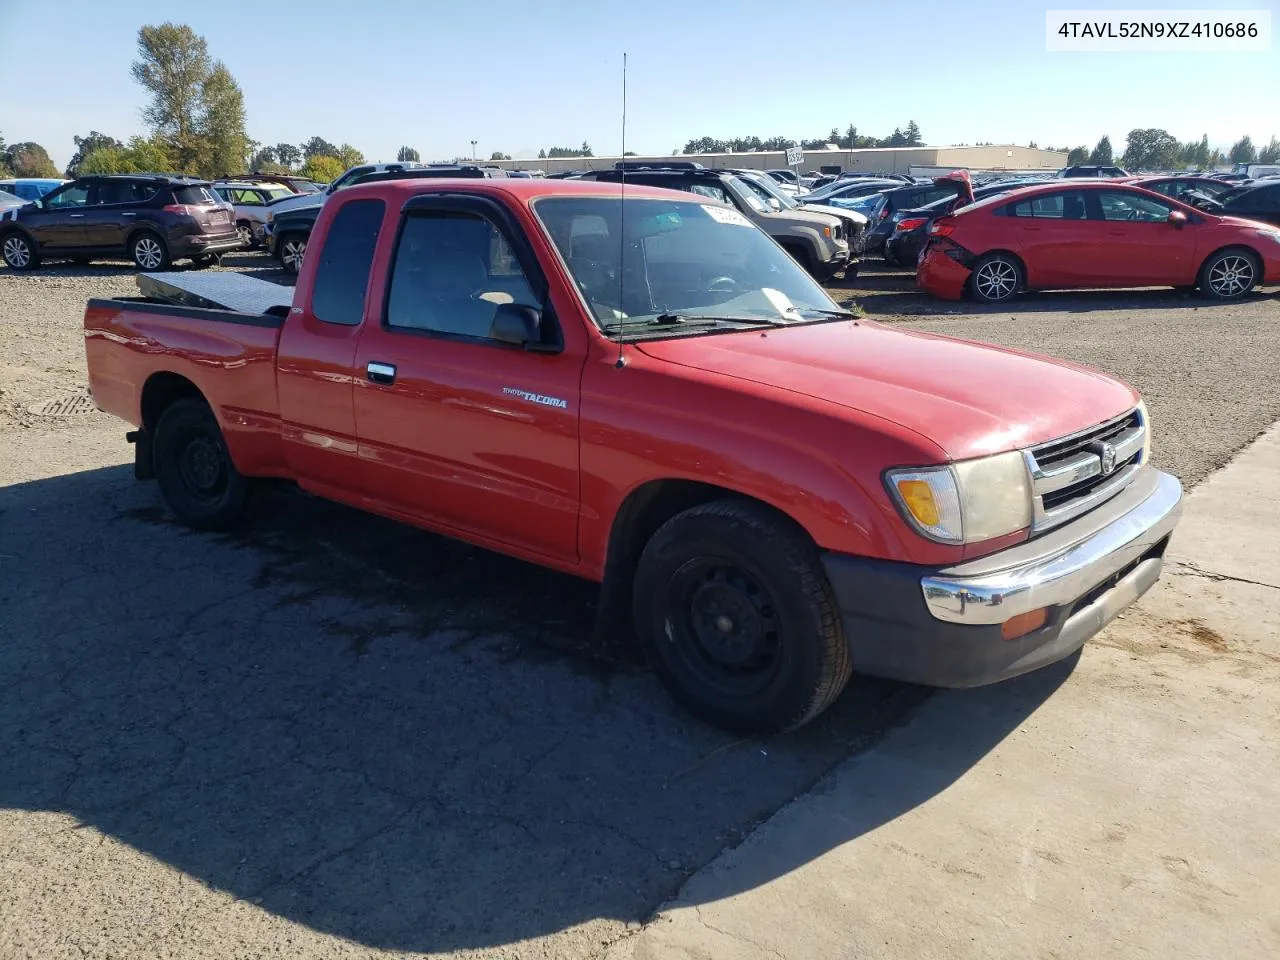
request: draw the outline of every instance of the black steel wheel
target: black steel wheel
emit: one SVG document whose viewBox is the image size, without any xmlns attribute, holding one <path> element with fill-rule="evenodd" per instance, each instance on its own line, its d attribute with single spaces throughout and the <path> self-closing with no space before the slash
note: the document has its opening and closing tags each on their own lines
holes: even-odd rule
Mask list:
<svg viewBox="0 0 1280 960">
<path fill-rule="evenodd" d="M 181 522 L 198 529 L 226 529 L 241 515 L 248 490 L 248 480 L 237 471 L 228 454 L 223 436 L 212 411 L 202 399 L 186 398 L 175 402 L 164 411 L 158 422 L 153 443 L 153 461 L 155 475 L 166 503 Z"/>
<path fill-rule="evenodd" d="M 739 733 L 764 734 L 796 728 L 820 713 L 839 695 L 850 675 L 850 656 L 835 601 L 813 543 L 789 521 L 752 502 L 725 500 L 697 506 L 673 517 L 655 533 L 640 557 L 634 588 L 634 609 L 637 631 L 653 668 L 678 702 L 706 721 Z"/>
</svg>

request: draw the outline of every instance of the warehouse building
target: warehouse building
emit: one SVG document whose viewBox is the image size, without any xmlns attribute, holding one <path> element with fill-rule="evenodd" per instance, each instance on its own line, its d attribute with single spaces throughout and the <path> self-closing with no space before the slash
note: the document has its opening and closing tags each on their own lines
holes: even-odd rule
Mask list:
<svg viewBox="0 0 1280 960">
<path fill-rule="evenodd" d="M 1067 155 L 1061 152 L 1012 145 L 932 146 L 889 148 L 806 150 L 800 170 L 835 172 L 854 171 L 927 174 L 937 170 L 966 169 L 1052 172 L 1066 166 Z M 770 169 L 786 167 L 786 154 L 781 151 L 626 157 L 627 161 L 659 163 L 675 161 L 694 161 L 711 168 L 737 168 Z M 494 165 L 515 170 L 540 170 L 546 173 L 612 168 L 622 157 L 577 157 L 573 158 L 526 158 L 507 161 L 494 161 Z"/>
</svg>

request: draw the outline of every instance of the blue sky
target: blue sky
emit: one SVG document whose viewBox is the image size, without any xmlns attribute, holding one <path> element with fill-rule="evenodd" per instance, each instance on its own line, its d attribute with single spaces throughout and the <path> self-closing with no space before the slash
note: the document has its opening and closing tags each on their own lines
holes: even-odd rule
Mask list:
<svg viewBox="0 0 1280 960">
<path fill-rule="evenodd" d="M 143 131 L 138 115 L 145 95 L 129 76 L 139 26 L 175 19 L 207 38 L 212 55 L 225 61 L 245 91 L 249 133 L 256 141 L 297 143 L 314 135 L 355 145 L 371 160 L 388 159 L 406 142 L 431 160 L 469 154 L 473 138 L 482 157 L 495 150 L 531 156 L 541 147 L 589 142 L 598 155 L 620 153 L 620 55 L 628 51 L 628 150 L 666 154 L 695 136 L 778 135 L 804 139 L 853 122 L 864 133 L 882 136 L 913 118 L 930 144 L 965 142 L 1090 144 L 1107 132 L 1119 150 L 1132 126 L 1164 127 L 1183 140 L 1206 133 L 1215 145 L 1227 145 L 1246 132 L 1261 141 L 1280 132 L 1280 43 L 1264 54 L 1047 54 L 1044 49 L 1044 11 L 1073 4 L 996 0 L 832 3 L 736 2 L 474 0 L 463 2 L 353 2 L 179 4 L 157 0 L 65 3 L 55 10 L 27 0 L 0 0 L 0 132 L 8 142 L 35 140 L 63 167 L 73 152 L 72 135 L 95 129 L 121 139 Z M 1252 0 L 1111 4 L 1084 0 L 1079 7 L 1269 9 L 1278 28 L 1277 0 Z"/>
</svg>

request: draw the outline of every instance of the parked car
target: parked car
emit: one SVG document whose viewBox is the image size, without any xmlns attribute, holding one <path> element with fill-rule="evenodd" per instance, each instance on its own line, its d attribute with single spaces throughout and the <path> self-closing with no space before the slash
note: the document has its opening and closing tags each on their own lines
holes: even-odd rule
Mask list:
<svg viewBox="0 0 1280 960">
<path fill-rule="evenodd" d="M 850 247 L 851 258 L 845 269 L 845 277 L 855 276 L 857 269 L 856 257 L 861 252 L 868 221 L 866 217 L 860 213 L 831 206 L 801 204 L 791 195 L 787 194 L 775 180 L 759 170 L 734 169 L 729 171 L 736 174 L 746 187 L 751 189 L 774 210 L 806 210 L 837 217 L 844 223 L 845 235 Z"/>
<path fill-rule="evenodd" d="M 959 299 L 967 289 L 981 301 L 1003 302 L 1022 290 L 1154 286 L 1198 287 L 1207 299 L 1238 300 L 1262 282 L 1280 282 L 1280 229 L 1237 217 L 1208 214 L 1148 190 L 1125 184 L 1080 181 L 1026 188 L 1011 197 L 995 196 L 933 222 L 929 241 L 917 272 L 918 285 L 943 299 Z"/>
<path fill-rule="evenodd" d="M 843 220 L 833 215 L 798 209 L 774 210 L 735 174 L 706 168 L 696 162 L 676 162 L 659 164 L 619 162 L 613 170 L 589 172 L 580 179 L 619 183 L 625 175 L 626 182 L 691 192 L 735 208 L 747 222 L 754 223 L 771 236 L 815 277 L 824 282 L 845 269 L 852 258 Z"/>
<path fill-rule="evenodd" d="M 320 191 L 280 199 L 273 202 L 268 211 L 267 222 L 269 223 L 277 216 L 288 210 L 298 209 L 316 204 L 321 204 L 336 192 L 354 183 L 356 179 L 369 173 L 388 171 L 396 172 L 406 170 L 420 169 L 428 165 L 419 162 L 403 161 L 404 162 L 360 164 L 350 168 Z"/>
<path fill-rule="evenodd" d="M 874 213 L 864 209 L 859 210 L 870 218 L 870 222 L 864 243 L 864 251 L 868 254 L 883 253 L 886 242 L 906 210 L 917 208 L 940 199 L 953 199 L 961 193 L 959 182 L 941 176 L 937 181 L 922 184 L 900 185 L 871 195 L 881 198 L 883 202 L 874 204 Z"/>
<path fill-rule="evenodd" d="M 962 208 L 966 204 L 962 196 L 942 197 L 918 208 L 901 211 L 894 223 L 894 228 L 884 245 L 884 259 L 892 265 L 916 267 L 929 238 L 928 228 L 934 220 Z M 972 202 L 993 196 L 1044 183 L 1044 179 L 1031 179 L 1021 180 L 1011 179 L 972 187 Z"/>
<path fill-rule="evenodd" d="M 232 205 L 236 227 L 246 248 L 250 248 L 260 245 L 265 239 L 266 216 L 269 205 L 278 200 L 295 196 L 294 192 L 281 185 L 269 185 L 230 181 L 218 181 L 213 184 L 213 192 L 220 199 Z"/>
<path fill-rule="evenodd" d="M 1114 178 L 1131 176 L 1126 170 L 1118 166 L 1104 165 L 1073 165 L 1065 168 L 1057 173 L 1058 178 Z"/>
<path fill-rule="evenodd" d="M 940 686 L 975 686 L 1024 673 L 1069 656 L 1155 583 L 1182 504 L 1178 480 L 1151 467 L 1149 416 L 1136 390 L 1104 374 L 991 346 L 857 321 L 738 211 L 694 194 L 607 183 L 520 179 L 426 182 L 403 178 L 354 186 L 323 207 L 290 304 L 279 303 L 279 286 L 224 273 L 199 278 L 205 300 L 225 281 L 262 285 L 272 306 L 253 313 L 92 299 L 83 317 L 89 389 L 100 408 L 132 424 L 136 478 L 153 479 L 177 520 L 200 530 L 235 524 L 255 483 L 271 479 L 600 583 L 599 635 L 633 631 L 671 695 L 703 719 L 752 736 L 801 726 L 834 702 L 853 671 Z"/>
<path fill-rule="evenodd" d="M 244 246 L 234 226 L 231 206 L 214 196 L 209 181 L 168 175 L 135 174 L 80 177 L 23 207 L 8 210 L 0 221 L 0 250 L 7 265 L 14 270 L 34 269 L 45 258 L 71 259 L 79 262 L 126 255 L 142 270 L 163 270 L 174 260 L 189 258 L 199 265 L 211 264 L 218 255 Z"/>
<path fill-rule="evenodd" d="M 284 187 L 292 193 L 297 194 L 309 194 L 319 192 L 323 189 L 324 185 L 305 177 L 286 174 L 250 173 L 239 175 L 229 175 L 219 178 L 219 181 L 252 183 L 253 184 L 273 184 Z"/>
<path fill-rule="evenodd" d="M 1280 226 L 1280 181 L 1272 180 L 1258 180 L 1243 189 L 1231 192 L 1222 201 L 1221 214 L 1225 216 L 1240 217 Z"/>
<path fill-rule="evenodd" d="M 1178 176 L 1144 177 L 1131 181 L 1134 185 L 1159 193 L 1200 209 L 1216 213 L 1221 212 L 1223 197 L 1236 189 L 1232 184 L 1202 176 L 1186 175 Z"/>
<path fill-rule="evenodd" d="M 12 207 L 19 207 L 25 205 L 28 201 L 24 200 L 20 197 L 7 191 L 0 190 L 0 210 Z"/>
<path fill-rule="evenodd" d="M 294 276 L 299 272 L 311 233 L 322 205 L 315 202 L 308 206 L 294 208 L 273 216 L 266 228 L 266 245 L 269 254 L 277 259 L 285 272 Z M 433 164 L 409 170 L 389 169 L 364 173 L 354 179 L 350 185 L 354 185 L 390 179 L 425 179 L 454 178 L 471 179 L 501 177 L 504 173 L 493 168 L 470 165 Z"/>
<path fill-rule="evenodd" d="M 66 179 L 52 178 L 11 178 L 9 179 L 0 179 L 0 189 L 17 196 L 25 202 L 30 202 L 41 198 L 53 190 L 68 182 Z"/>
</svg>

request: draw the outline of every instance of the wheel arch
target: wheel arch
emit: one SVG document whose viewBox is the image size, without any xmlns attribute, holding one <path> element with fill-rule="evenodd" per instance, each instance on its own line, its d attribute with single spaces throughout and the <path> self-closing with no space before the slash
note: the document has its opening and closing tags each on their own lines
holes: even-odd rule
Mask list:
<svg viewBox="0 0 1280 960">
<path fill-rule="evenodd" d="M 163 412 L 177 400 L 187 398 L 198 399 L 208 404 L 208 400 L 200 389 L 193 382 L 183 375 L 169 371 L 158 371 L 150 375 L 144 383 L 140 396 L 140 417 L 143 430 L 153 434 Z"/>
<path fill-rule="evenodd" d="M 1260 251 L 1245 243 L 1236 242 L 1221 245 L 1204 256 L 1199 263 L 1197 270 L 1197 279 L 1211 259 L 1229 251 L 1238 251 L 1247 253 L 1253 257 L 1259 267 L 1264 267 L 1264 260 Z"/>
<path fill-rule="evenodd" d="M 137 238 L 144 233 L 153 235 L 163 243 L 168 250 L 168 242 L 164 230 L 151 223 L 144 222 L 134 225 L 126 235 L 124 243 L 125 250 L 132 255 L 132 247 Z"/>
<path fill-rule="evenodd" d="M 812 540 L 810 533 L 790 515 L 767 501 L 735 489 L 695 480 L 669 478 L 649 480 L 639 485 L 624 498 L 615 513 L 609 530 L 600 603 L 596 627 L 616 634 L 630 634 L 632 585 L 640 555 L 656 531 L 672 517 L 695 506 L 718 500 L 737 500 L 763 508 L 792 526 L 803 536 Z"/>
</svg>

